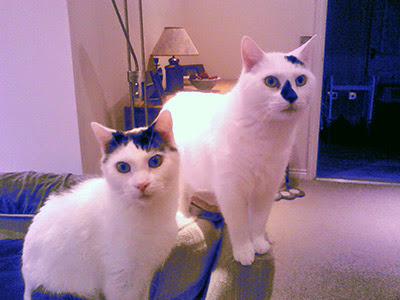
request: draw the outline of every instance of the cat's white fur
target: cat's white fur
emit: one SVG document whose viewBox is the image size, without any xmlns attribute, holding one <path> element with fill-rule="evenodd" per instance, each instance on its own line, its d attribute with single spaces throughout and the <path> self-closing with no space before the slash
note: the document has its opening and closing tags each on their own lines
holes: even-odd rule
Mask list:
<svg viewBox="0 0 400 300">
<path fill-rule="evenodd" d="M 74 293 L 89 299 L 98 299 L 101 293 L 108 300 L 120 300 L 147 299 L 151 280 L 154 272 L 167 256 L 175 243 L 177 234 L 177 226 L 175 217 L 178 206 L 179 185 L 179 152 L 173 151 L 168 153 L 160 152 L 164 157 L 163 162 L 157 169 L 150 169 L 147 164 L 149 158 L 158 153 L 154 150 L 147 152 L 136 147 L 131 141 L 126 146 L 120 145 L 102 164 L 103 177 L 89 180 L 78 185 L 70 191 L 51 196 L 35 217 L 25 238 L 22 259 L 22 271 L 25 284 L 24 300 L 29 300 L 33 290 L 41 286 L 46 290 L 57 293 Z M 155 127 L 167 141 L 169 145 L 174 145 L 170 113 L 162 113 Z M 105 145 L 111 138 L 112 130 L 92 122 L 92 127 L 102 148 L 104 160 Z M 132 169 L 130 173 L 122 174 L 116 171 L 115 166 L 118 161 L 128 162 Z M 143 193 L 138 186 L 148 184 Z"/>
<path fill-rule="evenodd" d="M 242 54 L 243 70 L 234 90 L 224 95 L 208 93 L 180 93 L 169 101 L 163 108 L 171 112 L 174 124 L 173 129 L 176 142 L 181 153 L 181 172 L 185 188 L 180 204 L 179 213 L 188 218 L 188 202 L 193 193 L 201 191 L 212 191 L 216 197 L 207 199 L 216 199 L 218 205 L 227 224 L 235 259 L 244 265 L 253 263 L 255 253 L 263 254 L 269 250 L 270 245 L 265 236 L 265 226 L 275 196 L 282 181 L 295 138 L 296 128 L 300 118 L 306 110 L 313 94 L 314 76 L 308 68 L 288 61 L 285 56 L 294 55 L 309 67 L 311 62 L 311 50 L 309 46 L 310 41 L 290 53 L 265 53 L 248 37 L 243 37 L 242 42 Z M 292 87 L 298 95 L 298 99 L 292 104 L 282 98 L 280 92 L 286 80 L 290 81 Z M 280 89 L 267 87 L 264 79 L 271 75 L 277 77 L 280 82 Z M 305 74 L 309 81 L 303 86 L 297 87 L 294 81 L 297 76 Z"/>
</svg>

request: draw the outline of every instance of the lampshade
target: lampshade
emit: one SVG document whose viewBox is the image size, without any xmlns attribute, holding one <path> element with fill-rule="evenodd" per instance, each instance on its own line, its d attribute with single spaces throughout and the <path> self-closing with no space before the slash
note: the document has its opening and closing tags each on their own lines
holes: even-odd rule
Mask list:
<svg viewBox="0 0 400 300">
<path fill-rule="evenodd" d="M 165 27 L 160 37 L 153 50 L 152 55 L 155 56 L 187 56 L 198 55 L 199 53 L 194 45 L 185 29 L 182 27 Z"/>
</svg>

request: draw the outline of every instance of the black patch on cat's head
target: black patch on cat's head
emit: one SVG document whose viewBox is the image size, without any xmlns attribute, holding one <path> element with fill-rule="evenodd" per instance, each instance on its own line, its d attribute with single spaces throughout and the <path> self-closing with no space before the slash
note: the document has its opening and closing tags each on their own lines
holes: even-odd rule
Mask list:
<svg viewBox="0 0 400 300">
<path fill-rule="evenodd" d="M 158 131 L 154 130 L 154 123 L 153 125 L 139 133 L 125 134 L 118 131 L 112 134 L 112 138 L 106 146 L 106 155 L 111 153 L 122 144 L 125 145 L 130 141 L 132 141 L 136 147 L 148 152 L 153 149 L 160 151 L 164 151 L 167 144 L 164 140 L 161 135 Z M 178 151 L 173 147 L 167 147 L 171 151 Z"/>
<path fill-rule="evenodd" d="M 128 138 L 132 140 L 136 147 L 146 151 L 148 152 L 152 149 L 155 149 L 160 151 L 164 151 L 165 149 L 166 143 L 158 131 L 154 130 L 154 124 L 150 126 L 150 127 L 138 134 L 132 134 L 128 135 Z"/>
<path fill-rule="evenodd" d="M 296 57 L 292 55 L 288 56 L 285 56 L 286 59 L 290 62 L 294 64 L 298 64 L 303 66 L 304 64 L 303 62 Z"/>
</svg>

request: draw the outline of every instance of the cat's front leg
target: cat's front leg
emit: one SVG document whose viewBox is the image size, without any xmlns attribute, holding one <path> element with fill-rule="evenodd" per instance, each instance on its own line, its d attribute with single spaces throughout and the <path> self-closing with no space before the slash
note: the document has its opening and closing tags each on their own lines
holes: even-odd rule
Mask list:
<svg viewBox="0 0 400 300">
<path fill-rule="evenodd" d="M 234 258 L 235 260 L 243 265 L 250 265 L 254 262 L 255 252 L 253 248 L 253 246 L 250 240 L 247 240 L 242 243 L 235 242 L 234 244 L 232 243 L 233 252 Z M 229 235 L 232 236 L 232 234 Z"/>
<path fill-rule="evenodd" d="M 249 219 L 249 223 L 251 239 L 253 244 L 254 250 L 257 254 L 263 254 L 267 253 L 270 249 L 271 245 L 266 238 L 266 223 L 272 206 L 273 200 L 272 201 L 273 196 L 269 195 L 271 193 L 256 193 L 250 200 L 248 209 Z"/>
<path fill-rule="evenodd" d="M 227 184 L 223 184 L 224 189 L 217 190 L 216 194 L 217 200 L 228 229 L 229 237 L 231 242 L 234 259 L 244 265 L 250 265 L 253 263 L 255 254 L 252 243 L 250 239 L 250 234 L 248 225 L 247 202 L 247 197 L 234 187 Z"/>
</svg>

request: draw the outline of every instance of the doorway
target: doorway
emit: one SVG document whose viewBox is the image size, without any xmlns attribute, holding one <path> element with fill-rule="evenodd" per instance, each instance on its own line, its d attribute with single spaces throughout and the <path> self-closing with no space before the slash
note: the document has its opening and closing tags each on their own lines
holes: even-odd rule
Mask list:
<svg viewBox="0 0 400 300">
<path fill-rule="evenodd" d="M 400 29 L 400 2 L 392 0 L 348 0 L 338 1 L 328 0 L 326 32 L 321 111 L 320 134 L 317 167 L 317 177 L 390 182 L 400 183 Z"/>
</svg>

